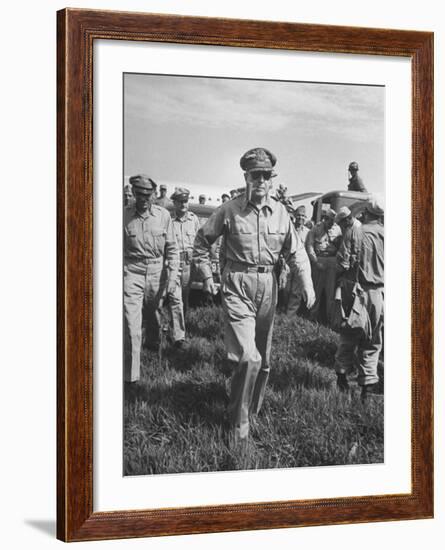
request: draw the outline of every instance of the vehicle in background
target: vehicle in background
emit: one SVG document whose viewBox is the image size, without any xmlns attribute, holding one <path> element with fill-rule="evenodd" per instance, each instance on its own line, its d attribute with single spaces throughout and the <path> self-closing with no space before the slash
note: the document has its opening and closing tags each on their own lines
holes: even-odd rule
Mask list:
<svg viewBox="0 0 445 550">
<path fill-rule="evenodd" d="M 302 193 L 290 196 L 294 209 L 303 204 L 307 206 L 310 202 L 312 213 L 309 208 L 307 214 L 314 224 L 318 223 L 321 219 L 322 209 L 330 208 L 337 213 L 341 207 L 346 206 L 350 209 L 354 216 L 359 216 L 369 202 L 372 195 L 368 193 L 344 190 L 336 190 L 324 194 L 315 192 Z"/>
</svg>

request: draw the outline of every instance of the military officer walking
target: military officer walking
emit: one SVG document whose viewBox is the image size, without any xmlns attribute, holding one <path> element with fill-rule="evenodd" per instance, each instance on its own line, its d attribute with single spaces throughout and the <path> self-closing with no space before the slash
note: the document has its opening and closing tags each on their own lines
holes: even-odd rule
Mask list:
<svg viewBox="0 0 445 550">
<path fill-rule="evenodd" d="M 190 191 L 184 188 L 177 188 L 171 197 L 175 209 L 172 214 L 173 226 L 179 250 L 179 281 L 174 293 L 169 296 L 169 303 L 172 321 L 172 330 L 175 347 L 180 348 L 184 347 L 185 343 L 185 324 L 184 317 L 188 304 L 190 285 L 190 278 L 194 239 L 200 226 L 199 218 L 192 212 L 188 210 Z"/>
<path fill-rule="evenodd" d="M 140 377 L 140 360 L 142 321 L 142 310 L 145 302 L 146 312 L 146 338 L 153 349 L 159 345 L 159 303 L 166 285 L 168 293 L 172 294 L 177 284 L 179 258 L 172 220 L 169 212 L 163 208 L 152 203 L 151 198 L 155 190 L 155 184 L 147 175 L 138 175 L 130 178 L 135 200 L 135 204 L 126 208 L 124 212 L 124 329 L 125 333 L 124 360 L 124 378 L 126 382 L 137 382 Z"/>
<path fill-rule="evenodd" d="M 255 148 L 245 153 L 240 160 L 246 184 L 245 193 L 221 205 L 198 231 L 195 241 L 194 262 L 204 277 L 204 289 L 214 294 L 214 285 L 209 258 L 210 247 L 222 234 L 224 238 L 225 264 L 222 279 L 222 302 L 225 318 L 225 340 L 228 359 L 233 368 L 230 395 L 229 412 L 233 428 L 234 442 L 245 448 L 249 432 L 249 416 L 258 413 L 261 407 L 270 370 L 270 356 L 273 325 L 277 299 L 277 282 L 274 270 L 281 253 L 299 279 L 306 304 L 311 307 L 314 301 L 314 294 L 310 272 L 310 265 L 304 246 L 296 234 L 285 206 L 270 196 L 271 183 L 277 158 L 265 148 Z"/>
</svg>

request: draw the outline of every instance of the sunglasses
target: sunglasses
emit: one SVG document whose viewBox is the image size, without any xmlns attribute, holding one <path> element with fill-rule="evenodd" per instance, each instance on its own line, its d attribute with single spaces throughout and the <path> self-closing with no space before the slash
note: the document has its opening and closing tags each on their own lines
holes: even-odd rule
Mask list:
<svg viewBox="0 0 445 550">
<path fill-rule="evenodd" d="M 259 180 L 262 176 L 265 181 L 269 180 L 273 177 L 273 173 L 270 171 L 251 171 L 249 174 L 253 180 Z"/>
</svg>

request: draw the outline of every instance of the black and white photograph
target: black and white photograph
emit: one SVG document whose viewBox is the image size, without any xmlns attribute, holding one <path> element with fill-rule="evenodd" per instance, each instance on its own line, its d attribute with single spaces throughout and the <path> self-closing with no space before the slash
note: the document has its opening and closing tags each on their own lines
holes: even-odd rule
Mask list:
<svg viewBox="0 0 445 550">
<path fill-rule="evenodd" d="M 384 273 L 385 151 L 385 86 L 339 82 L 278 81 L 175 75 L 124 73 L 123 78 L 123 390 L 124 394 L 123 474 L 128 476 L 384 463 Z"/>
</svg>

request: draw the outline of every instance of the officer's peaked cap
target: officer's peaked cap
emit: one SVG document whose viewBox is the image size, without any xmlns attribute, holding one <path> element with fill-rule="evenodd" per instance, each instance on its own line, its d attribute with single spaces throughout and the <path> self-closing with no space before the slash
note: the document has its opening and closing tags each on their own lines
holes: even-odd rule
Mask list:
<svg viewBox="0 0 445 550">
<path fill-rule="evenodd" d="M 151 191 L 155 191 L 157 186 L 155 182 L 145 174 L 141 174 L 130 177 L 129 181 L 132 186 L 137 188 L 146 190 Z"/>
<path fill-rule="evenodd" d="M 181 187 L 177 187 L 174 192 L 171 196 L 170 199 L 174 201 L 175 200 L 185 201 L 189 200 L 190 191 L 188 189 Z"/>
<path fill-rule="evenodd" d="M 242 156 L 240 160 L 240 165 L 243 171 L 257 170 L 266 170 L 271 171 L 275 165 L 277 160 L 274 154 L 268 150 L 264 148 L 255 148 L 248 151 Z"/>
</svg>

